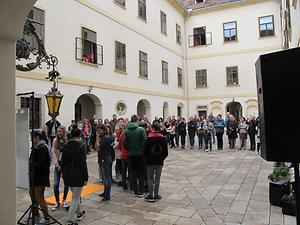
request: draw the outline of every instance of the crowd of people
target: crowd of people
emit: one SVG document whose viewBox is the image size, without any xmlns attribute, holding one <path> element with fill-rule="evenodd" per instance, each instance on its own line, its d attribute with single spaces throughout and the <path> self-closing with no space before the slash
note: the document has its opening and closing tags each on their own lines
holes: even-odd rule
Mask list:
<svg viewBox="0 0 300 225">
<path fill-rule="evenodd" d="M 187 123 L 183 117 L 170 116 L 166 119 L 155 117 L 151 123 L 146 115 L 141 119 L 136 115 L 132 115 L 130 121 L 125 118 L 119 118 L 114 114 L 112 119 L 98 120 L 94 119 L 90 120 L 85 119 L 76 123 L 73 119 L 67 130 L 59 121 L 52 119 L 46 123 L 47 131 L 35 131 L 33 135 L 34 144 L 30 157 L 30 172 L 32 180 L 31 191 L 31 198 L 33 203 L 40 206 L 45 213 L 39 224 L 46 224 L 50 219 L 47 206 L 44 197 L 45 188 L 50 186 L 49 178 L 50 164 L 54 164 L 54 183 L 53 187 L 56 203 L 52 209 L 54 211 L 61 206 L 69 210 L 68 225 L 75 225 L 77 220 L 83 219 L 86 213 L 82 208 L 80 202 L 81 191 L 88 181 L 87 156 L 92 150 L 97 151 L 99 170 L 99 180 L 104 186 L 104 192 L 99 194 L 102 202 L 109 201 L 111 197 L 111 190 L 112 182 L 116 181 L 122 187 L 123 191 L 133 191 L 133 195 L 151 202 L 160 200 L 159 190 L 161 174 L 165 160 L 168 155 L 168 149 L 177 148 L 186 149 L 186 138 L 190 149 L 194 149 L 196 136 L 198 141 L 198 149 L 207 152 L 213 150 L 213 145 L 217 143 L 217 150 L 224 150 L 224 132 L 228 137 L 229 149 L 246 149 L 246 142 L 248 135 L 250 140 L 250 150 L 259 152 L 259 119 L 254 117 L 247 120 L 241 115 L 238 122 L 229 112 L 223 120 L 221 113 L 215 117 L 211 112 L 207 117 L 201 116 L 191 116 Z M 59 197 L 59 184 L 62 177 L 64 185 L 64 192 L 62 202 Z M 70 206 L 65 202 L 69 189 L 72 193 L 72 200 Z M 114 181 L 112 175 L 113 163 L 115 160 L 115 177 Z M 239 136 L 240 142 L 237 147 L 236 140 Z"/>
</svg>

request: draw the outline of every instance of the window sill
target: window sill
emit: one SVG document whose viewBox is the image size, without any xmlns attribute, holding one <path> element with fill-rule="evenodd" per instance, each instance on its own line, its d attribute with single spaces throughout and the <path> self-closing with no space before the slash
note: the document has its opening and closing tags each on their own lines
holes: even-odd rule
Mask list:
<svg viewBox="0 0 300 225">
<path fill-rule="evenodd" d="M 237 84 L 233 85 L 235 84 L 229 84 L 231 85 L 227 85 L 224 87 L 239 87 L 241 85 Z"/>
<path fill-rule="evenodd" d="M 139 75 L 138 78 L 146 80 L 148 80 L 148 76 L 143 76 Z"/>
<path fill-rule="evenodd" d="M 181 48 L 182 44 L 182 43 L 177 41 L 176 40 L 177 46 L 178 44 Z"/>
<path fill-rule="evenodd" d="M 114 72 L 125 75 L 129 74 L 125 71 L 122 71 L 115 69 L 114 68 Z"/>
<path fill-rule="evenodd" d="M 227 44 L 236 43 L 240 42 L 237 40 L 233 40 L 231 41 L 224 41 L 223 44 Z"/>
<path fill-rule="evenodd" d="M 115 0 L 114 1 L 113 0 L 114 4 L 123 9 L 126 10 L 126 6 L 124 6 Z"/>
<path fill-rule="evenodd" d="M 162 84 L 167 85 L 168 85 L 168 82 L 161 82 Z"/>
<path fill-rule="evenodd" d="M 207 47 L 212 44 L 204 44 L 206 45 L 202 45 L 190 46 L 190 48 L 196 48 Z"/>
<path fill-rule="evenodd" d="M 160 31 L 161 34 L 167 37 L 167 33 L 166 33 L 162 31 Z"/>
<path fill-rule="evenodd" d="M 147 24 L 147 20 L 139 16 L 137 16 L 138 19 Z"/>
<path fill-rule="evenodd" d="M 195 87 L 195 89 L 208 89 L 210 87 L 206 86 L 202 86 L 198 87 Z"/>
<path fill-rule="evenodd" d="M 276 38 L 278 36 L 274 35 L 273 36 L 259 37 L 258 40 L 262 40 L 270 38 Z"/>
<path fill-rule="evenodd" d="M 178 88 L 183 89 L 183 86 L 178 86 Z"/>
<path fill-rule="evenodd" d="M 85 61 L 79 60 L 77 60 L 79 63 L 90 66 L 97 68 L 100 66 L 98 64 L 90 63 Z"/>
</svg>

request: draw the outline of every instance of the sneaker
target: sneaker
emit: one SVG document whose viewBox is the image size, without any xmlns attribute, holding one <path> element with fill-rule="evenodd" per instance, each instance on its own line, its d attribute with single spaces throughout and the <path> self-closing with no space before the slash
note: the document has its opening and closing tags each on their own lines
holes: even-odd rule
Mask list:
<svg viewBox="0 0 300 225">
<path fill-rule="evenodd" d="M 66 201 L 63 201 L 62 206 L 64 209 L 68 208 L 69 207 Z"/>
<path fill-rule="evenodd" d="M 65 224 L 68 225 L 78 225 L 78 223 L 75 223 L 71 221 L 69 221 Z"/>
<path fill-rule="evenodd" d="M 111 200 L 111 197 L 104 197 L 100 200 L 103 202 Z"/>
<path fill-rule="evenodd" d="M 77 220 L 81 221 L 85 216 L 86 215 L 85 211 L 81 211 L 83 212 L 77 213 Z"/>
<path fill-rule="evenodd" d="M 136 193 L 134 193 L 134 197 L 138 197 L 139 195 Z"/>
<path fill-rule="evenodd" d="M 149 194 L 149 195 L 144 198 L 146 201 L 153 202 L 154 200 L 153 196 Z"/>
<path fill-rule="evenodd" d="M 162 197 L 159 195 L 155 195 L 154 198 L 154 200 L 160 200 Z"/>
<path fill-rule="evenodd" d="M 139 193 L 138 196 L 139 198 L 143 198 L 144 196 L 144 194 L 143 193 Z"/>
<path fill-rule="evenodd" d="M 61 203 L 56 203 L 51 209 L 51 211 L 55 211 L 59 208 L 60 204 Z"/>
</svg>

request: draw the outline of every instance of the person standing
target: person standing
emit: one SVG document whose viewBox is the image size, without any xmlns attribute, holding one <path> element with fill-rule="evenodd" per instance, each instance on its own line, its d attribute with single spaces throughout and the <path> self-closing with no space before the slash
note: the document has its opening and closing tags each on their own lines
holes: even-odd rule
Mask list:
<svg viewBox="0 0 300 225">
<path fill-rule="evenodd" d="M 117 124 L 118 120 L 117 119 L 117 115 L 115 114 L 113 114 L 113 116 L 112 120 L 109 121 L 109 123 L 111 126 L 113 133 L 115 130 L 115 128 Z"/>
<path fill-rule="evenodd" d="M 184 149 L 185 149 L 185 142 L 187 130 L 186 132 L 186 126 L 185 119 L 182 117 L 181 116 L 177 130 L 178 134 L 178 135 L 180 138 L 181 144 L 181 148 Z"/>
<path fill-rule="evenodd" d="M 82 220 L 87 213 L 82 209 L 80 201 L 80 197 L 83 187 L 83 186 L 87 185 L 88 178 L 89 178 L 86 160 L 87 158 L 87 154 L 86 145 L 82 143 L 81 138 L 81 130 L 75 126 L 71 131 L 72 139 L 67 142 L 62 148 L 61 169 L 65 182 L 69 186 L 72 193 L 72 199 L 69 211 L 68 220 L 67 225 L 75 225 L 75 213 L 77 212 L 76 220 Z"/>
<path fill-rule="evenodd" d="M 96 140 L 99 140 L 99 143 L 96 144 L 99 145 L 98 150 L 98 160 L 99 166 L 102 170 L 104 188 L 104 192 L 98 195 L 102 197 L 101 201 L 107 201 L 111 199 L 111 193 L 112 175 L 111 177 L 112 171 L 112 161 L 113 163 L 112 154 L 113 148 L 112 148 L 114 141 L 113 137 L 110 135 L 108 133 L 107 125 L 102 124 L 97 126 L 96 131 Z"/>
<path fill-rule="evenodd" d="M 255 151 L 256 145 L 255 137 L 256 135 L 256 121 L 255 116 L 252 116 L 250 121 L 248 123 L 248 133 L 250 141 L 250 148 L 249 150 Z"/>
<path fill-rule="evenodd" d="M 161 196 L 158 194 L 159 190 L 160 180 L 163 164 L 165 159 L 168 155 L 168 145 L 166 140 L 164 136 L 160 132 L 160 127 L 159 123 L 153 123 L 152 128 L 153 132 L 149 133 L 146 143 L 145 148 L 143 155 L 146 161 L 147 165 L 147 174 L 148 190 L 148 194 L 145 198 L 145 200 L 152 201 L 161 199 Z"/>
<path fill-rule="evenodd" d="M 193 117 L 192 116 L 188 119 L 190 119 L 188 123 L 188 134 L 190 142 L 190 148 L 193 149 L 194 147 L 195 140 L 195 136 L 197 129 L 197 125 Z"/>
<path fill-rule="evenodd" d="M 233 115 L 229 115 L 227 125 L 227 133 L 229 141 L 229 148 L 231 149 L 235 149 L 236 140 L 237 136 L 237 132 L 238 124 L 234 116 Z"/>
<path fill-rule="evenodd" d="M 131 115 L 131 124 L 130 122 L 125 130 L 123 141 L 123 145 L 128 151 L 129 160 L 129 164 L 130 178 L 133 185 L 134 192 L 134 196 L 143 197 L 144 193 L 144 163 L 143 154 L 144 150 L 145 142 L 147 138 L 145 129 L 139 126 L 138 125 L 139 117 L 136 115 Z"/>
<path fill-rule="evenodd" d="M 246 122 L 246 121 L 245 117 L 241 116 L 240 119 L 239 125 L 238 126 L 238 130 L 240 141 L 240 146 L 239 150 L 244 149 L 245 151 L 246 147 L 246 141 L 247 137 L 248 125 Z"/>
<path fill-rule="evenodd" d="M 30 154 L 29 161 L 29 166 L 30 188 L 30 195 L 33 203 L 37 207 L 39 206 L 43 212 L 43 218 L 37 224 L 45 224 L 50 222 L 50 217 L 49 217 L 47 204 L 44 196 L 45 188 L 50 186 L 49 176 L 50 172 L 50 150 L 48 144 L 47 146 L 46 137 L 44 133 L 38 130 L 35 130 L 32 135 L 33 135 L 33 145 L 32 150 Z M 32 212 L 35 213 L 37 212 Z"/>
<path fill-rule="evenodd" d="M 216 133 L 217 141 L 218 150 L 223 150 L 223 138 L 225 123 L 224 119 L 222 119 L 222 115 L 220 114 L 218 114 L 216 120 L 214 121 L 214 125 Z"/>
<path fill-rule="evenodd" d="M 56 136 L 56 131 L 59 126 L 61 126 L 61 123 L 54 118 L 50 119 L 52 120 L 47 121 L 45 125 L 46 125 L 47 129 L 47 137 L 48 137 L 50 141 L 50 145 L 52 148 L 52 143 L 54 139 Z"/>
<path fill-rule="evenodd" d="M 59 186 L 61 175 L 61 150 L 63 145 L 67 143 L 66 134 L 66 130 L 64 126 L 60 126 L 57 128 L 57 132 L 56 137 L 53 141 L 52 150 L 52 160 L 54 167 L 55 165 L 54 172 L 54 193 L 56 201 L 56 203 L 52 209 L 50 210 L 55 211 L 60 206 L 59 193 Z M 62 206 L 63 208 L 67 208 L 68 206 L 66 200 L 68 192 L 68 186 L 64 180 L 64 189 Z"/>
</svg>

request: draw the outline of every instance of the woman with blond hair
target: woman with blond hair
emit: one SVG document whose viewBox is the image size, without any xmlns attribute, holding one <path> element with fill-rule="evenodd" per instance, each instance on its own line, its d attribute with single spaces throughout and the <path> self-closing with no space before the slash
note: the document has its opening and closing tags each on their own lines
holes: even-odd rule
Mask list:
<svg viewBox="0 0 300 225">
<path fill-rule="evenodd" d="M 61 148 L 67 141 L 66 134 L 66 130 L 64 126 L 59 126 L 56 132 L 56 136 L 53 141 L 52 150 L 52 160 L 54 167 L 55 165 L 54 174 L 54 193 L 56 201 L 56 203 L 52 209 L 50 210 L 54 211 L 60 206 L 59 193 L 59 186 L 61 175 Z M 62 206 L 63 208 L 67 208 L 68 206 L 66 200 L 68 192 L 68 186 L 64 181 L 64 190 Z"/>
</svg>

